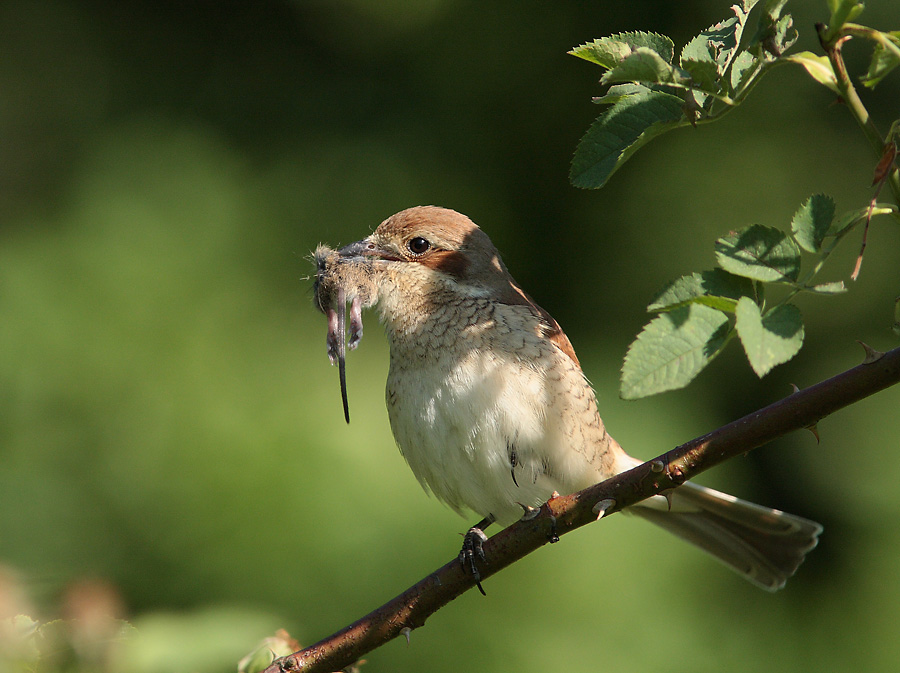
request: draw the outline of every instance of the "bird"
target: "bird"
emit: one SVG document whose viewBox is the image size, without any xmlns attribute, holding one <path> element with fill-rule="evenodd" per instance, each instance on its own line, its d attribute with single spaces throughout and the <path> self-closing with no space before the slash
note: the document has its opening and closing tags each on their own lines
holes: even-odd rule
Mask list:
<svg viewBox="0 0 900 673">
<path fill-rule="evenodd" d="M 362 337 L 361 309 L 377 307 L 389 343 L 390 363 L 386 386 L 386 404 L 392 433 L 402 454 L 423 489 L 462 515 L 470 511 L 483 518 L 468 531 L 460 559 L 469 565 L 481 589 L 474 556 L 483 555 L 484 529 L 492 524 L 509 525 L 556 494 L 571 494 L 639 465 L 608 432 L 598 411 L 596 396 L 563 329 L 514 280 L 487 234 L 464 214 L 439 206 L 416 206 L 387 217 L 368 237 L 334 251 L 324 247 L 317 254 L 316 303 L 329 314 L 329 355 L 343 357 L 342 335 L 335 337 L 334 304 L 352 300 L 353 345 Z M 771 592 L 782 588 L 818 540 L 823 527 L 814 521 L 749 502 L 688 481 L 665 497 L 656 496 L 626 509 L 704 550 L 755 585 Z"/>
</svg>

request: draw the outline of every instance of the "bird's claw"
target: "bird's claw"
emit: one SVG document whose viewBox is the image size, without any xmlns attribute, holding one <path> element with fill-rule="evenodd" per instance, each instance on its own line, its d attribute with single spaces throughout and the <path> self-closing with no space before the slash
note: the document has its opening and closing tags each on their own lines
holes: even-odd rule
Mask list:
<svg viewBox="0 0 900 673">
<path fill-rule="evenodd" d="M 483 563 L 487 563 L 483 547 L 488 538 L 480 528 L 476 527 L 471 527 L 464 536 L 464 540 L 462 548 L 459 554 L 459 560 L 465 570 L 471 573 L 480 592 L 484 595 L 487 595 L 480 583 L 481 576 L 476 565 L 476 557 Z"/>
</svg>

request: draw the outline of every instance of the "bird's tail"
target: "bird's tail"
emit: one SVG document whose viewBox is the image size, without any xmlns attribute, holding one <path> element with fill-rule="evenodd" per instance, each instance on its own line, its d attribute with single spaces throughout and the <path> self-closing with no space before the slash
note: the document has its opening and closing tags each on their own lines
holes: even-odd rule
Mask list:
<svg viewBox="0 0 900 673">
<path fill-rule="evenodd" d="M 775 591 L 783 587 L 787 579 L 794 574 L 808 552 L 816 546 L 822 526 L 810 520 L 748 502 L 687 481 L 671 494 L 671 509 L 647 501 L 629 510 L 704 550 L 758 586 L 769 591 Z"/>
</svg>

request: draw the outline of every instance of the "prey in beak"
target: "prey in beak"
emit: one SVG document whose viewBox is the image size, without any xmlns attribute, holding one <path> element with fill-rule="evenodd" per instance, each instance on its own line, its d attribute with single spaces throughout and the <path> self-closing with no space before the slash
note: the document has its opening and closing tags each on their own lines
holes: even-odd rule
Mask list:
<svg viewBox="0 0 900 673">
<path fill-rule="evenodd" d="M 355 349 L 361 341 L 363 332 L 362 308 L 375 302 L 375 290 L 372 280 L 371 262 L 375 247 L 369 242 L 363 239 L 338 250 L 320 244 L 313 255 L 316 266 L 316 279 L 314 285 L 315 305 L 327 318 L 326 348 L 330 363 L 338 365 L 343 409 L 346 422 L 350 422 L 346 378 L 346 351 Z M 348 340 L 347 309 L 350 303 L 349 332 Z"/>
</svg>

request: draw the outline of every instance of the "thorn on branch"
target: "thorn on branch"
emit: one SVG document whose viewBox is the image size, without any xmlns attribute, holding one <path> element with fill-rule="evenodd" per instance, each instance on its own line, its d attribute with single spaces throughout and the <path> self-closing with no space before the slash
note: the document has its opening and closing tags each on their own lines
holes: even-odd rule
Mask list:
<svg viewBox="0 0 900 673">
<path fill-rule="evenodd" d="M 410 643 L 410 635 L 412 631 L 413 630 L 409 627 L 403 627 L 401 630 L 401 634 L 405 637 L 408 647 Z"/>
<path fill-rule="evenodd" d="M 671 489 L 666 491 L 662 491 L 658 494 L 666 499 L 668 508 L 670 512 L 672 509 L 672 493 Z"/>
<path fill-rule="evenodd" d="M 614 507 L 616 503 L 614 499 L 603 499 L 597 503 L 592 507 L 592 511 L 597 515 L 597 520 L 600 520 L 606 513 L 610 508 Z"/>
<path fill-rule="evenodd" d="M 865 357 L 862 364 L 871 364 L 877 361 L 883 357 L 885 353 L 877 350 L 865 343 L 858 340 L 857 342 L 862 346 L 865 352 Z"/>
<path fill-rule="evenodd" d="M 523 514 L 520 520 L 523 521 L 530 521 L 534 519 L 538 516 L 540 512 L 540 508 L 533 507 L 521 503 L 517 503 L 523 510 Z"/>
<path fill-rule="evenodd" d="M 807 427 L 807 428 L 814 436 L 816 440 L 817 444 L 820 444 L 820 438 L 817 427 L 817 423 L 812 425 Z"/>
</svg>

